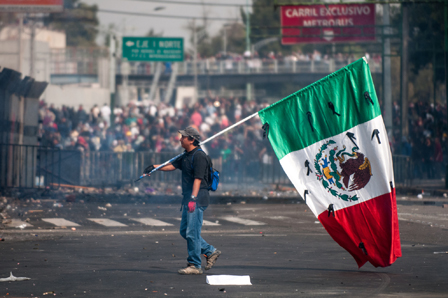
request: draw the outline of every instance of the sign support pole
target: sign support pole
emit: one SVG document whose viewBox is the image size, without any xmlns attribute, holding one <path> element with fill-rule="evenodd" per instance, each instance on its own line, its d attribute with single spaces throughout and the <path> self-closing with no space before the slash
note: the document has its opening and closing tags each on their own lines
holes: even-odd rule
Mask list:
<svg viewBox="0 0 448 298">
<path fill-rule="evenodd" d="M 194 52 L 193 61 L 194 83 L 195 93 L 194 98 L 194 102 L 196 102 L 198 97 L 198 80 L 197 61 L 197 36 L 196 23 L 196 19 L 193 19 L 193 45 L 194 49 L 193 54 Z"/>
<path fill-rule="evenodd" d="M 249 6 L 249 2 L 250 1 L 246 0 L 246 52 L 248 52 L 251 54 L 250 55 L 254 53 L 250 53 L 251 49 L 250 44 L 250 23 Z M 252 92 L 251 87 L 252 87 L 251 83 L 247 82 L 246 85 L 246 100 L 248 101 L 252 100 Z"/>
<path fill-rule="evenodd" d="M 448 2 L 445 2 L 444 5 L 444 47 L 445 69 L 445 92 L 447 107 L 447 113 L 448 111 L 448 87 L 447 89 L 448 83 Z M 448 165 L 446 166 L 445 181 L 445 188 L 448 188 Z M 448 149 L 448 142 L 446 139 L 445 141 L 445 147 L 447 151 Z"/>
<path fill-rule="evenodd" d="M 36 23 L 36 19 L 34 16 L 34 19 L 31 25 L 30 47 L 30 77 L 35 78 L 35 38 L 36 28 L 35 30 Z"/>
<path fill-rule="evenodd" d="M 109 61 L 110 65 L 109 78 L 110 102 L 110 111 L 111 109 L 110 118 L 110 128 L 114 129 L 115 117 L 114 113 L 115 103 L 115 89 L 116 85 L 115 81 L 116 71 L 116 56 L 115 58 L 116 53 L 115 36 L 113 32 L 110 32 L 110 36 L 109 41 L 110 39 L 109 50 Z"/>
<path fill-rule="evenodd" d="M 391 83 L 391 63 L 390 34 L 390 8 L 389 4 L 384 4 L 383 7 L 383 65 L 383 100 L 384 120 L 386 128 L 388 134 L 390 139 L 392 138 L 393 129 L 392 114 L 392 106 Z"/>
<path fill-rule="evenodd" d="M 19 19 L 18 38 L 18 73 L 19 71 L 22 75 L 22 69 L 23 51 L 22 47 L 23 45 L 22 40 L 23 22 L 24 17 L 21 13 L 18 15 Z"/>
</svg>

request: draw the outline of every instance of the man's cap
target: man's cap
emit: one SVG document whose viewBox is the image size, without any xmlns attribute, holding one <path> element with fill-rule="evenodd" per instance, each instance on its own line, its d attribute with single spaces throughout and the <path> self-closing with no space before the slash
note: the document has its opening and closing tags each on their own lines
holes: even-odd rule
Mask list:
<svg viewBox="0 0 448 298">
<path fill-rule="evenodd" d="M 194 139 L 198 141 L 200 141 L 200 139 L 201 137 L 199 132 L 194 128 L 190 126 L 184 129 L 185 130 L 180 130 L 178 131 L 181 135 L 186 136 L 192 137 Z"/>
</svg>

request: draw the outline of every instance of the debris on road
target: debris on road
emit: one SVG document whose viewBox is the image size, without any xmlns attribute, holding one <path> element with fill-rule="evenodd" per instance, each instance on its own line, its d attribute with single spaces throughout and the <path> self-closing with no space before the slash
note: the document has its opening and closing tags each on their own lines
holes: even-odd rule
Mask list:
<svg viewBox="0 0 448 298">
<path fill-rule="evenodd" d="M 250 276 L 248 275 L 240 275 L 242 276 L 234 275 L 209 275 L 207 276 L 206 277 L 206 283 L 210 285 L 252 285 L 250 281 Z"/>
<path fill-rule="evenodd" d="M 443 251 L 441 252 L 434 252 L 434 254 L 448 254 L 448 251 Z"/>
<path fill-rule="evenodd" d="M 54 291 L 50 291 L 48 292 L 44 292 L 43 295 L 53 295 L 56 293 Z"/>
<path fill-rule="evenodd" d="M 105 207 L 110 208 L 113 206 L 109 203 L 108 202 L 105 206 Z"/>
<path fill-rule="evenodd" d="M 27 277 L 16 277 L 11 273 L 13 272 L 10 272 L 10 276 L 7 278 L 0 278 L 0 282 L 18 281 L 22 281 L 29 280 L 31 279 Z"/>
</svg>

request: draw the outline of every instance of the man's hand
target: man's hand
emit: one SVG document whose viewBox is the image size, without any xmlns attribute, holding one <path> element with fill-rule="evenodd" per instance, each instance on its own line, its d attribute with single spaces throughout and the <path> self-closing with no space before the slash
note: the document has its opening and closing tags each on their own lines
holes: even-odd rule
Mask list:
<svg viewBox="0 0 448 298">
<path fill-rule="evenodd" d="M 154 165 L 151 165 L 146 168 L 145 169 L 143 173 L 145 174 L 149 174 L 153 169 L 155 169 Z"/>
<path fill-rule="evenodd" d="M 188 204 L 188 212 L 193 213 L 195 210 L 196 206 L 196 202 L 194 201 L 190 201 Z"/>
</svg>

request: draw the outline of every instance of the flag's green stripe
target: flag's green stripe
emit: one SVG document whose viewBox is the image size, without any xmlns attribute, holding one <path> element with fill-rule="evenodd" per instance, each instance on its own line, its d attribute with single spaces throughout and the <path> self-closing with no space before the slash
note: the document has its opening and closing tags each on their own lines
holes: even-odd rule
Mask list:
<svg viewBox="0 0 448 298">
<path fill-rule="evenodd" d="M 381 114 L 379 105 L 368 65 L 363 59 L 359 60 L 273 104 L 258 113 L 263 124 L 269 123 L 269 139 L 279 160 L 292 151 L 300 150 L 321 140 L 341 133 L 369 120 L 373 119 Z M 335 110 L 340 116 L 334 115 L 327 102 L 333 103 Z M 313 133 L 306 112 L 311 112 L 312 117 Z M 363 95 L 367 91 L 374 104 L 369 103 Z"/>
</svg>

